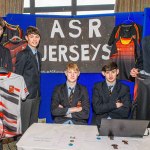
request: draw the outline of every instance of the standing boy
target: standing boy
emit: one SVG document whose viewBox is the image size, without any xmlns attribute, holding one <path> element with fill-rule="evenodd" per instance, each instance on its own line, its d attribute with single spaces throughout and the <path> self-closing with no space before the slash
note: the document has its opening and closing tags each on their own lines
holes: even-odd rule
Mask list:
<svg viewBox="0 0 150 150">
<path fill-rule="evenodd" d="M 78 67 L 77 64 L 73 63 L 69 63 L 66 67 L 65 74 L 67 78 L 67 80 L 65 84 L 62 84 L 56 87 L 53 94 L 52 99 L 51 110 L 54 117 L 54 122 L 56 123 L 75 124 L 87 124 L 87 119 L 88 121 L 90 107 L 89 102 L 88 93 L 86 87 L 83 86 L 77 83 L 78 76 L 80 75 L 80 72 Z"/>
<path fill-rule="evenodd" d="M 40 79 L 41 61 L 41 55 L 38 51 L 37 48 L 39 44 L 40 40 L 40 33 L 37 27 L 29 26 L 27 29 L 25 37 L 28 43 L 27 47 L 22 51 L 17 54 L 16 61 L 16 68 L 15 72 L 18 74 L 22 75 L 24 78 L 29 92 L 29 96 L 27 98 L 25 102 L 22 102 L 21 115 L 22 113 L 22 129 L 24 133 L 28 127 L 33 123 L 37 122 L 38 120 L 38 114 L 40 99 Z"/>
<path fill-rule="evenodd" d="M 129 88 L 125 85 L 121 83 L 117 80 L 117 76 L 119 72 L 119 70 L 116 63 L 114 62 L 110 62 L 102 68 L 102 73 L 105 77 L 105 81 L 101 82 L 95 84 L 93 91 L 93 99 L 92 104 L 93 102 L 93 108 L 96 115 L 96 124 L 100 124 L 101 120 L 101 118 L 115 119 L 128 118 L 128 116 L 130 108 L 130 95 Z"/>
</svg>

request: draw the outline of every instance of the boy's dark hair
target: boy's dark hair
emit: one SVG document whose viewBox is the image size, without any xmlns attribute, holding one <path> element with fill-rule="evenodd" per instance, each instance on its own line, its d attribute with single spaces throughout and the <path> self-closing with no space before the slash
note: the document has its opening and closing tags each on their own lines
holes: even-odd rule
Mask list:
<svg viewBox="0 0 150 150">
<path fill-rule="evenodd" d="M 107 72 L 105 71 L 110 71 L 116 69 L 118 69 L 118 67 L 116 63 L 114 62 L 109 62 L 109 63 L 105 65 L 102 67 L 102 71 Z"/>
<path fill-rule="evenodd" d="M 5 26 L 5 22 L 1 16 L 0 18 L 0 25 L 3 29 Z"/>
<path fill-rule="evenodd" d="M 29 26 L 26 31 L 26 36 L 30 35 L 31 34 L 36 34 L 40 36 L 40 33 L 38 28 L 33 26 Z"/>
</svg>

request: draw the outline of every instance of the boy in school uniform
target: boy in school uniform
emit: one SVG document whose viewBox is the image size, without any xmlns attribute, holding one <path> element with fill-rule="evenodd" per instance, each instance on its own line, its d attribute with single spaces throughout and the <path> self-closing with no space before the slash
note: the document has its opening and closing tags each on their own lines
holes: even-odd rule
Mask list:
<svg viewBox="0 0 150 150">
<path fill-rule="evenodd" d="M 40 80 L 41 60 L 41 54 L 37 49 L 38 46 L 40 41 L 40 33 L 38 28 L 33 26 L 29 26 L 26 31 L 26 33 L 25 38 L 28 44 L 26 48 L 22 51 L 21 51 L 17 54 L 15 68 L 15 73 L 19 74 L 23 76 L 29 92 L 29 94 L 26 100 L 22 102 L 21 109 L 22 124 L 22 128 L 23 134 L 31 124 L 38 122 L 38 115 L 40 100 Z"/>
<path fill-rule="evenodd" d="M 101 118 L 116 119 L 123 119 L 128 118 L 128 116 L 130 109 L 130 94 L 129 87 L 123 84 L 117 80 L 117 75 L 119 74 L 119 70 L 116 63 L 114 62 L 109 62 L 109 63 L 102 67 L 102 73 L 105 77 L 105 80 L 102 82 L 96 83 L 94 86 L 93 93 L 93 97 L 92 102 L 94 111 L 96 115 L 96 124 L 100 124 L 101 122 Z"/>
<path fill-rule="evenodd" d="M 52 99 L 51 110 L 52 114 L 54 118 L 54 122 L 56 123 L 65 124 L 87 124 L 87 122 L 89 115 L 90 107 L 88 93 L 86 87 L 78 83 L 77 82 L 78 77 L 80 74 L 79 68 L 78 68 L 77 64 L 73 63 L 69 63 L 66 67 L 65 74 L 67 79 L 66 83 L 60 85 L 56 87 L 53 93 Z"/>
</svg>

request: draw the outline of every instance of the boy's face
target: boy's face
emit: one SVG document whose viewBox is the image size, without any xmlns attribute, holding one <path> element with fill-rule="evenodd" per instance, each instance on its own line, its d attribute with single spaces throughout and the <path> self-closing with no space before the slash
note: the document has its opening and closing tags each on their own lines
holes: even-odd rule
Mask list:
<svg viewBox="0 0 150 150">
<path fill-rule="evenodd" d="M 67 76 L 67 81 L 71 83 L 73 83 L 77 82 L 78 77 L 80 74 L 80 72 L 73 69 L 67 69 L 65 72 L 66 78 Z"/>
<path fill-rule="evenodd" d="M 0 26 L 0 38 L 2 36 L 3 32 L 3 28 L 4 27 Z"/>
<path fill-rule="evenodd" d="M 35 48 L 39 45 L 40 40 L 40 36 L 37 34 L 30 34 L 26 36 L 25 37 L 27 41 L 29 46 Z"/>
<path fill-rule="evenodd" d="M 103 72 L 102 73 L 105 77 L 107 82 L 112 83 L 113 83 L 117 80 L 116 79 L 119 72 L 119 70 L 118 69 L 114 69 L 114 70 Z"/>
</svg>

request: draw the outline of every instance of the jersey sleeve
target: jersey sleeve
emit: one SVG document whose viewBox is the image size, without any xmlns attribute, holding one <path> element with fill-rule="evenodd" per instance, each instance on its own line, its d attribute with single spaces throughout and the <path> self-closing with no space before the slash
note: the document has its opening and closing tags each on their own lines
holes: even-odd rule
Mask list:
<svg viewBox="0 0 150 150">
<path fill-rule="evenodd" d="M 21 87 L 22 85 L 21 90 L 21 99 L 24 100 L 25 100 L 29 93 L 25 82 L 23 76 L 22 79 L 22 83 Z"/>
</svg>

